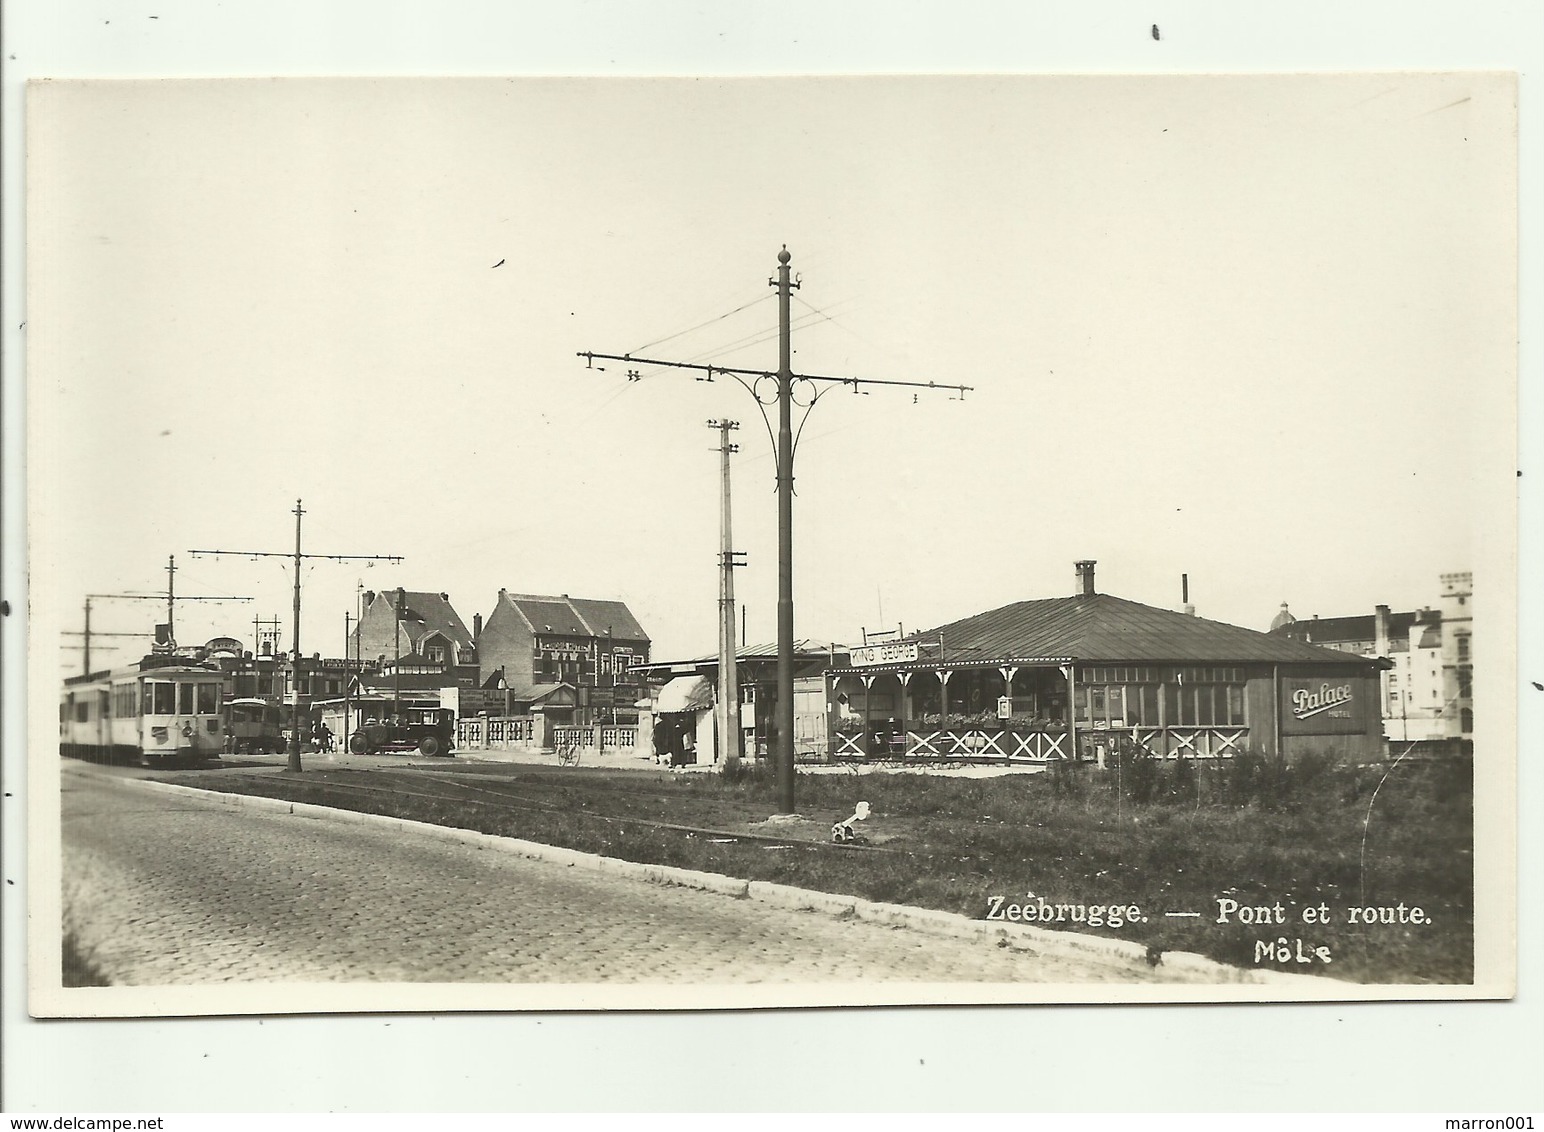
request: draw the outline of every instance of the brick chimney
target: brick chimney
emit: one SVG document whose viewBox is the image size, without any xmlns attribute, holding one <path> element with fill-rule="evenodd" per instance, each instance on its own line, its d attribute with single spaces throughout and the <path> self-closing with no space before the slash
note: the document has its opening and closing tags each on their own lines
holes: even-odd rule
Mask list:
<svg viewBox="0 0 1544 1132">
<path fill-rule="evenodd" d="M 1374 656 L 1386 657 L 1390 655 L 1390 619 L 1391 611 L 1389 606 L 1385 604 L 1375 605 L 1375 629 Z"/>
<path fill-rule="evenodd" d="M 1096 560 L 1080 560 L 1074 563 L 1078 582 L 1078 594 L 1082 596 L 1093 596 L 1095 592 L 1095 568 Z"/>
<path fill-rule="evenodd" d="M 474 643 L 480 639 L 483 626 L 483 616 L 479 613 L 474 613 L 472 629 L 472 635 Z"/>
</svg>

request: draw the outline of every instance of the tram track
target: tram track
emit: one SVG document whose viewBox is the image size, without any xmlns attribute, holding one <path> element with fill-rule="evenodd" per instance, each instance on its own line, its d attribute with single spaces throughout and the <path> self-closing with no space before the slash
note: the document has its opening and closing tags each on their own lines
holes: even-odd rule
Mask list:
<svg viewBox="0 0 1544 1132">
<path fill-rule="evenodd" d="M 569 814 L 618 826 L 653 830 L 681 835 L 690 838 L 709 838 L 718 844 L 747 843 L 768 848 L 867 852 L 896 855 L 904 851 L 857 843 L 838 843 L 689 825 L 639 817 L 601 813 L 587 807 L 579 809 L 554 803 L 543 803 L 504 791 L 475 786 L 450 776 L 453 772 L 437 772 L 434 779 L 427 780 L 411 772 L 395 770 L 375 770 L 366 773 L 391 779 L 410 779 L 414 785 L 422 785 L 429 781 L 446 784 L 466 793 L 405 789 L 401 786 L 340 781 L 336 779 L 312 780 L 322 794 L 331 791 L 358 797 L 412 798 L 433 803 L 473 806 L 488 812 L 522 811 L 553 815 Z M 274 783 L 270 776 L 244 775 L 241 780 L 253 785 Z M 487 797 L 468 797 L 468 793 Z M 221 778 L 228 783 L 236 779 Z"/>
</svg>

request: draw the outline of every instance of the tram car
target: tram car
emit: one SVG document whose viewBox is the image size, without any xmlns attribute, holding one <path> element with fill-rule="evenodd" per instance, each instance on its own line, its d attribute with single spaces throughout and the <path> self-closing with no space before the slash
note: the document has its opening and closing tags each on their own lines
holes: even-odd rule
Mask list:
<svg viewBox="0 0 1544 1132">
<path fill-rule="evenodd" d="M 227 706 L 229 717 L 227 737 L 232 753 L 258 755 L 270 752 L 282 752 L 286 750 L 286 739 L 279 706 L 259 698 L 232 699 Z"/>
<path fill-rule="evenodd" d="M 218 757 L 226 745 L 225 698 L 226 677 L 215 665 L 175 654 L 152 654 L 134 665 L 66 679 L 62 695 L 60 713 L 61 755 L 105 762 L 133 762 L 148 766 L 196 763 Z"/>
</svg>

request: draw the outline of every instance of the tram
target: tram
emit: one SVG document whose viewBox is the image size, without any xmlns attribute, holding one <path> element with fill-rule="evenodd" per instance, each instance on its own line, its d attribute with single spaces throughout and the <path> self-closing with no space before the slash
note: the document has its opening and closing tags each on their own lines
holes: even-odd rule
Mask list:
<svg viewBox="0 0 1544 1132">
<path fill-rule="evenodd" d="M 226 744 L 225 699 L 226 677 L 215 664 L 176 654 L 152 653 L 133 665 L 66 679 L 60 705 L 61 755 L 105 762 L 136 762 L 146 766 L 188 764 L 219 757 Z"/>
<path fill-rule="evenodd" d="M 229 716 L 227 737 L 232 753 L 258 755 L 270 752 L 283 752 L 286 748 L 285 734 L 279 707 L 261 698 L 242 698 L 229 701 L 227 708 Z"/>
</svg>

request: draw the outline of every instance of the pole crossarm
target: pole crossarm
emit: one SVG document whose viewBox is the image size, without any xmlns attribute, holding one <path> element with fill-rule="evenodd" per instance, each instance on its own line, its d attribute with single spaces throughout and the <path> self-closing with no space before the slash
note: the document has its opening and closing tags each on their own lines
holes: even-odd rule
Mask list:
<svg viewBox="0 0 1544 1132">
<path fill-rule="evenodd" d="M 743 380 L 746 376 L 759 383 L 763 378 L 776 383 L 780 377 L 776 371 L 638 357 L 630 354 L 616 355 L 590 351 L 580 351 L 575 356 L 586 359 L 588 368 L 594 368 L 595 360 L 613 360 L 638 365 L 653 365 L 702 372 L 708 375 L 698 381 L 711 381 L 714 374 L 731 376 L 741 384 L 758 404 L 775 454 L 778 448 L 778 442 L 766 410 L 767 405 L 777 401 L 764 401 L 757 391 L 757 385 Z M 797 429 L 791 440 L 791 451 L 796 453 L 798 442 L 813 406 L 827 393 L 834 389 L 848 387 L 854 394 L 865 392 L 860 388 L 865 385 L 933 390 L 957 394 L 952 400 L 963 400 L 967 392 L 974 391 L 974 387 L 961 384 L 789 373 L 789 382 L 809 381 L 817 389 L 808 403 L 798 402 L 803 411 Z M 629 380 L 636 380 L 636 371 L 629 370 Z"/>
<path fill-rule="evenodd" d="M 768 282 L 778 291 L 779 353 L 778 368 L 748 368 L 588 351 L 577 352 L 590 369 L 606 370 L 596 361 L 624 362 L 629 383 L 643 379 L 638 367 L 653 366 L 704 373 L 697 381 L 712 381 L 716 374 L 732 377 L 753 396 L 766 424 L 775 459 L 778 520 L 777 676 L 775 708 L 769 725 L 774 739 L 779 812 L 795 814 L 795 667 L 794 663 L 793 538 L 794 454 L 813 406 L 831 390 L 846 387 L 856 394 L 868 395 L 864 386 L 950 392 L 953 400 L 962 400 L 974 387 L 953 383 L 793 373 L 790 298 L 801 282 L 790 273 L 791 256 L 785 245 L 778 255 L 777 275 Z M 732 550 L 729 520 L 729 431 L 734 422 L 710 421 L 709 425 L 723 429 L 721 448 L 723 463 L 724 497 L 720 559 L 723 618 L 720 628 L 720 679 L 731 669 L 730 659 L 733 655 L 732 579 L 737 553 Z M 719 697 L 724 710 L 719 729 L 739 734 L 738 722 L 731 723 L 728 707 L 735 704 L 727 688 L 721 687 Z M 795 403 L 803 410 L 796 433 L 792 417 Z M 775 433 L 767 408 L 777 405 L 777 427 Z M 775 395 L 763 396 L 763 381 L 775 387 Z M 808 397 L 808 401 L 796 401 L 795 387 Z"/>
<path fill-rule="evenodd" d="M 576 354 L 592 365 L 594 360 L 611 360 L 643 365 L 653 365 L 701 371 L 710 375 L 717 373 L 777 380 L 776 370 L 742 368 L 718 365 L 636 357 L 632 355 L 615 355 L 590 351 L 583 351 Z M 868 385 L 942 390 L 956 392 L 962 396 L 967 392 L 974 391 L 974 387 L 960 384 L 823 375 L 805 374 L 792 374 L 793 379 L 853 386 Z"/>
<path fill-rule="evenodd" d="M 189 550 L 188 553 L 194 556 L 207 555 L 224 555 L 253 558 L 262 557 L 278 557 L 293 560 L 298 557 L 302 559 L 319 559 L 338 562 L 349 561 L 382 561 L 398 564 L 405 560 L 400 556 L 364 555 L 338 555 L 305 553 L 298 555 L 291 552 L 262 552 L 226 550 L 209 550 Z"/>
</svg>

